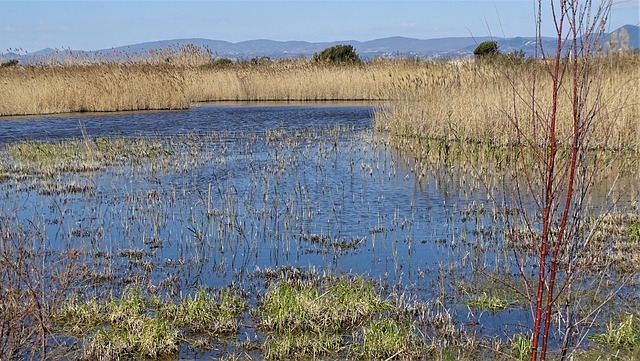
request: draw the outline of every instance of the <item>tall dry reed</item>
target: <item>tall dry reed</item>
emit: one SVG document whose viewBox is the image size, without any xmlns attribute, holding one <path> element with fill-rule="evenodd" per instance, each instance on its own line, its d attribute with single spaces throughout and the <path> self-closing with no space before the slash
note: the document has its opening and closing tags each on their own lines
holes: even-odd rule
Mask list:
<svg viewBox="0 0 640 361">
<path fill-rule="evenodd" d="M 7 115 L 46 114 L 54 113 L 92 111 L 114 111 L 164 109 L 182 109 L 190 107 L 190 100 L 186 95 L 186 84 L 183 72 L 172 65 L 154 65 L 110 63 L 104 64 L 49 66 L 39 66 L 0 68 L 0 116 Z"/>
<path fill-rule="evenodd" d="M 305 101 L 328 100 L 379 100 L 390 99 L 387 89 L 416 70 L 408 65 L 412 61 L 381 61 L 360 65 L 336 65 L 316 63 L 306 59 L 269 61 L 262 64 L 245 63 L 195 68 L 188 72 L 190 98 L 195 101 L 231 101 L 244 100 L 255 101 L 286 100 Z"/>
<path fill-rule="evenodd" d="M 188 108 L 191 102 L 247 100 L 251 101 L 288 100 L 312 101 L 319 100 L 376 100 L 389 99 L 389 90 L 416 71 L 417 62 L 409 60 L 376 61 L 362 65 L 337 65 L 321 64 L 305 59 L 251 62 L 241 61 L 221 65 L 213 62 L 210 53 L 204 53 L 192 48 L 185 48 L 178 51 L 158 51 L 143 55 L 128 55 L 118 60 L 107 61 L 78 56 L 64 61 L 50 60 L 38 65 L 25 67 L 15 66 L 0 69 L 0 91 L 3 101 L 0 105 L 0 115 L 48 114 L 53 113 L 87 111 L 107 111 Z"/>
<path fill-rule="evenodd" d="M 543 129 L 535 129 L 530 123 L 531 84 L 537 83 L 535 96 L 539 104 L 547 104 L 552 93 L 550 80 L 540 68 L 547 66 L 541 61 L 461 61 L 426 63 L 388 89 L 387 99 L 399 99 L 385 111 L 376 112 L 375 123 L 377 129 L 391 132 L 396 135 L 451 140 L 467 140 L 500 144 L 512 144 L 521 141 L 518 137 L 526 136 L 534 139 L 544 133 Z M 602 107 L 594 120 L 595 127 L 590 144 L 595 147 L 640 151 L 640 57 L 599 57 L 593 69 L 599 73 L 596 78 Z M 559 113 L 561 139 L 567 139 L 571 131 L 571 97 L 568 89 L 562 88 L 560 92 Z M 528 129 L 528 133 L 517 133 L 517 126 L 521 130 Z M 538 108 L 539 113 L 549 110 Z"/>
</svg>

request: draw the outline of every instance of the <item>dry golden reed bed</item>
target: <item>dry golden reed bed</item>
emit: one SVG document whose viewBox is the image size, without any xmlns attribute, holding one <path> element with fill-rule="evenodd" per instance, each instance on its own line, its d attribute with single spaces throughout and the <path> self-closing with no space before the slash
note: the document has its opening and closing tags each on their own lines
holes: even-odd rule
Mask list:
<svg viewBox="0 0 640 361">
<path fill-rule="evenodd" d="M 405 62 L 375 62 L 364 65 L 344 66 L 317 64 L 305 59 L 294 60 L 266 61 L 256 64 L 245 62 L 234 64 L 218 65 L 202 62 L 198 64 L 181 62 L 115 63 L 0 68 L 0 95 L 4 101 L 0 105 L 0 116 L 90 111 L 109 111 L 188 108 L 191 102 L 248 100 L 255 101 L 288 100 L 293 101 L 338 100 L 371 100 L 388 99 L 387 90 L 395 83 L 415 72 L 416 65 L 410 66 L 398 65 Z"/>
<path fill-rule="evenodd" d="M 484 142 L 501 145 L 518 142 L 516 129 L 520 129 L 520 136 L 529 137 L 528 141 L 542 141 L 539 137 L 546 134 L 544 130 L 533 125 L 531 111 L 533 84 L 535 84 L 536 113 L 539 118 L 546 118 L 550 112 L 552 89 L 551 79 L 542 61 L 462 61 L 427 63 L 416 68 L 414 73 L 398 82 L 394 82 L 389 98 L 398 99 L 388 111 L 377 112 L 375 118 L 376 128 L 407 138 L 415 137 L 433 139 Z M 587 109 L 596 108 L 590 142 L 591 147 L 640 151 L 640 56 L 615 56 L 592 59 L 589 76 L 589 95 L 587 99 Z M 568 140 L 572 129 L 571 80 L 567 76 L 560 91 L 558 114 L 560 134 Z"/>
<path fill-rule="evenodd" d="M 319 64 L 307 60 L 299 59 L 297 60 L 282 60 L 274 62 L 267 61 L 261 64 L 246 64 L 195 68 L 188 71 L 191 98 L 195 101 L 222 101 L 233 100 L 266 101 L 280 100 L 289 101 L 343 100 L 375 100 L 388 99 L 387 89 L 395 82 L 414 71 L 410 68 L 400 67 L 395 62 L 374 62 L 362 65 L 341 65 Z"/>
<path fill-rule="evenodd" d="M 138 64 L 95 64 L 91 65 L 73 65 L 69 66 L 0 68 L 0 116 L 5 115 L 45 114 L 87 111 L 112 111 L 166 109 L 183 109 L 190 106 L 190 100 L 186 95 L 186 82 L 182 71 L 172 66 L 160 65 L 153 66 Z"/>
<path fill-rule="evenodd" d="M 528 106 L 532 84 L 536 73 L 536 99 L 544 105 L 551 93 L 549 78 L 543 74 L 541 61 L 481 61 L 467 60 L 445 61 L 379 60 L 357 65 L 335 65 L 316 63 L 306 59 L 246 62 L 218 64 L 209 56 L 191 48 L 185 53 L 173 58 L 162 53 L 158 59 L 78 64 L 65 64 L 0 68 L 0 116 L 88 111 L 109 111 L 188 108 L 192 102 L 212 101 L 323 100 L 389 100 L 390 104 L 386 111 L 376 111 L 375 124 L 377 129 L 404 136 L 430 138 L 487 141 L 500 144 L 514 141 L 516 124 L 524 129 L 531 113 Z M 640 56 L 602 56 L 593 67 L 592 95 L 597 89 L 601 100 L 593 145 L 640 150 Z M 560 108 L 561 119 L 569 119 L 571 107 L 565 101 Z"/>
</svg>

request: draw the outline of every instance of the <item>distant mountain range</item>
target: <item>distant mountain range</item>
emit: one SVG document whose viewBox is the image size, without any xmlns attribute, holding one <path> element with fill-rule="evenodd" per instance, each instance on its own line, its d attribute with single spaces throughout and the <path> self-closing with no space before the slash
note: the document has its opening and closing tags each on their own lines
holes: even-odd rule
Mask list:
<svg viewBox="0 0 640 361">
<path fill-rule="evenodd" d="M 237 59 L 251 59 L 256 57 L 289 58 L 309 57 L 329 47 L 340 44 L 352 45 L 363 60 L 379 57 L 415 57 L 432 59 L 449 58 L 463 58 L 473 56 L 473 51 L 480 42 L 494 39 L 498 44 L 501 52 L 523 51 L 528 56 L 534 56 L 536 48 L 536 39 L 532 37 L 517 37 L 509 38 L 487 37 L 457 37 L 430 39 L 426 40 L 402 37 L 390 37 L 368 41 L 305 42 L 301 41 L 275 41 L 263 39 L 233 43 L 225 41 L 194 38 L 149 42 L 95 51 L 70 50 L 64 51 L 45 49 L 32 53 L 22 54 L 10 53 L 0 54 L 3 61 L 15 59 L 23 64 L 27 64 L 57 57 L 63 58 L 72 55 L 78 55 L 90 58 L 107 58 L 117 56 L 141 56 L 157 50 L 175 49 L 190 45 L 209 49 L 215 57 Z M 630 49 L 640 48 L 640 27 L 636 25 L 626 25 L 602 36 L 602 43 L 607 42 L 614 33 L 627 32 Z M 555 51 L 555 38 L 542 38 L 543 47 L 551 52 Z"/>
</svg>

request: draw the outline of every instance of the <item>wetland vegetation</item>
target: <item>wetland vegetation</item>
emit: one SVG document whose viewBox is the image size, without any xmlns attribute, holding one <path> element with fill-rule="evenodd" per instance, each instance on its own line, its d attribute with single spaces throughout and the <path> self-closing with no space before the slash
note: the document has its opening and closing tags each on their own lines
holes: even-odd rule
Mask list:
<svg viewBox="0 0 640 361">
<path fill-rule="evenodd" d="M 207 49 L 188 48 L 151 57 L 110 61 L 73 59 L 74 63 L 0 67 L 0 115 L 171 109 L 181 111 L 4 118 L 0 144 L 0 359 L 180 359 L 184 358 L 259 359 L 535 359 L 537 336 L 531 323 L 540 321 L 541 299 L 548 296 L 549 358 L 633 360 L 640 351 L 640 200 L 639 57 L 625 54 L 558 58 L 553 68 L 548 61 L 489 56 L 474 60 L 432 61 L 408 59 L 332 64 L 311 59 L 232 61 L 215 60 Z M 572 163 L 577 174 L 577 206 L 570 206 L 569 229 L 556 202 L 546 219 L 541 195 L 531 190 L 544 189 L 547 165 L 559 164 L 560 173 L 551 172 L 547 197 L 556 200 L 569 193 L 564 186 Z M 372 104 L 192 104 L 199 101 L 384 101 Z M 555 248 L 567 228 L 567 248 L 547 261 L 545 247 Z M 559 268 L 557 294 L 540 270 Z M 576 71 L 573 83 L 563 82 L 553 70 Z M 558 120 L 552 141 L 548 139 L 547 117 Z M 588 120 L 587 127 L 578 129 L 570 120 Z M 66 125 L 59 133 L 47 130 L 53 123 Z"/>
<path fill-rule="evenodd" d="M 182 357 L 189 355 L 234 359 L 331 358 L 385 359 L 390 358 L 517 358 L 527 329 L 527 300 L 510 255 L 517 229 L 508 229 L 504 216 L 510 212 L 509 197 L 514 169 L 504 149 L 485 144 L 426 142 L 429 158 L 416 157 L 396 148 L 390 137 L 370 129 L 371 107 L 357 106 L 363 123 L 301 129 L 268 129 L 257 132 L 213 132 L 141 137 L 89 137 L 64 140 L 8 142 L 2 146 L 2 173 L 3 341 L 4 358 L 34 357 L 86 359 Z M 598 223 L 605 255 L 579 282 L 587 318 L 595 306 L 601 313 L 589 341 L 608 349 L 637 350 L 618 333 L 637 335 L 636 325 L 618 331 L 609 321 L 628 314 L 637 322 L 638 243 L 636 237 L 638 188 L 621 188 L 615 215 L 607 215 Z M 626 171 L 618 182 L 631 185 L 638 177 L 637 171 Z M 202 112 L 219 115 L 230 106 L 205 106 Z M 605 196 L 595 193 L 591 204 L 598 209 Z M 319 106 L 317 112 L 343 108 Z M 605 307 L 597 306 L 610 296 Z"/>
</svg>

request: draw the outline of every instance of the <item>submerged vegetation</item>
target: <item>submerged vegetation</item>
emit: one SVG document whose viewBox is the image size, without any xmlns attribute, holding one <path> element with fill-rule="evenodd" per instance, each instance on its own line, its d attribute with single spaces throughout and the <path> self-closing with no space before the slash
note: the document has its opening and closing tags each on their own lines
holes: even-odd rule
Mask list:
<svg viewBox="0 0 640 361">
<path fill-rule="evenodd" d="M 154 358 L 199 353 L 220 357 L 243 353 L 252 358 L 332 358 L 383 359 L 441 358 L 492 359 L 506 353 L 520 359 L 526 355 L 526 328 L 499 324 L 504 316 L 522 313 L 526 298 L 508 263 L 513 238 L 504 229 L 500 203 L 482 202 L 485 186 L 497 191 L 510 179 L 502 151 L 488 146 L 451 143 L 446 150 L 435 141 L 427 161 L 397 152 L 386 137 L 346 127 L 300 131 L 269 130 L 262 133 L 232 134 L 217 133 L 150 138 L 86 138 L 66 141 L 8 143 L 0 151 L 1 168 L 7 170 L 3 179 L 2 257 L 3 295 L 3 360 L 30 353 L 51 358 Z M 632 306 L 637 286 L 637 214 L 618 214 L 590 220 L 594 243 L 608 244 L 592 250 L 608 255 L 584 276 L 581 297 L 586 307 L 612 295 L 620 284 L 625 291 L 618 295 L 629 307 L 606 307 L 600 319 L 605 337 L 614 338 L 617 331 L 604 326 L 614 312 L 637 312 Z M 415 174 L 415 185 L 466 183 L 459 199 L 445 216 L 445 228 L 430 221 L 433 211 L 417 197 L 409 209 L 393 203 L 373 207 L 352 194 L 380 194 L 398 178 L 406 180 L 407 174 Z M 350 275 L 328 265 L 323 276 L 311 269 L 290 268 L 262 269 L 257 257 L 264 253 L 276 260 L 291 257 L 322 263 L 358 262 L 367 253 L 384 255 L 374 263 L 387 263 L 386 274 Z M 230 273 L 235 281 L 210 288 L 203 284 L 203 270 L 221 278 Z M 246 171 L 226 180 L 204 177 L 208 168 L 222 175 Z M 373 214 L 376 221 L 347 214 L 358 208 Z M 28 213 L 37 212 L 26 221 L 10 216 L 5 210 Z M 19 292 L 26 270 L 42 272 L 28 276 L 27 292 Z M 302 175 L 291 188 L 286 186 L 287 172 Z M 57 228 L 57 243 L 51 244 L 45 233 Z M 38 201 L 24 205 L 16 199 L 22 194 Z M 493 341 L 494 328 L 507 337 L 502 341 Z M 416 256 L 436 253 L 438 260 L 427 261 Z M 334 185 L 348 183 L 351 187 L 348 195 Z M 593 276 L 600 283 L 598 291 L 590 291 Z M 407 284 L 401 280 L 403 272 L 414 276 Z M 36 326 L 43 330 L 41 336 L 29 332 Z M 485 166 L 468 175 L 478 161 Z M 433 229 L 434 237 L 426 236 L 423 229 Z M 336 168 L 345 179 L 334 179 Z M 594 333 L 592 343 L 605 338 Z M 602 341 L 604 350 L 614 347 Z M 396 209 L 390 217 L 386 207 Z"/>
<path fill-rule="evenodd" d="M 103 138 L 72 140 L 55 143 L 39 142 L 30 142 L 10 144 L 6 149 L 7 155 L 16 161 L 4 163 L 14 172 L 18 173 L 55 174 L 73 172 L 85 172 L 103 169 L 109 166 L 122 165 L 129 161 L 140 162 L 149 161 L 158 162 L 161 157 L 167 155 L 168 150 L 164 149 L 158 140 L 141 137 L 137 138 L 123 138 L 111 139 Z"/>
<path fill-rule="evenodd" d="M 484 310 L 488 310 L 494 312 L 502 310 L 508 308 L 509 302 L 499 297 L 493 296 L 488 296 L 484 293 L 476 298 L 471 298 L 468 302 L 468 306 Z"/>
</svg>

